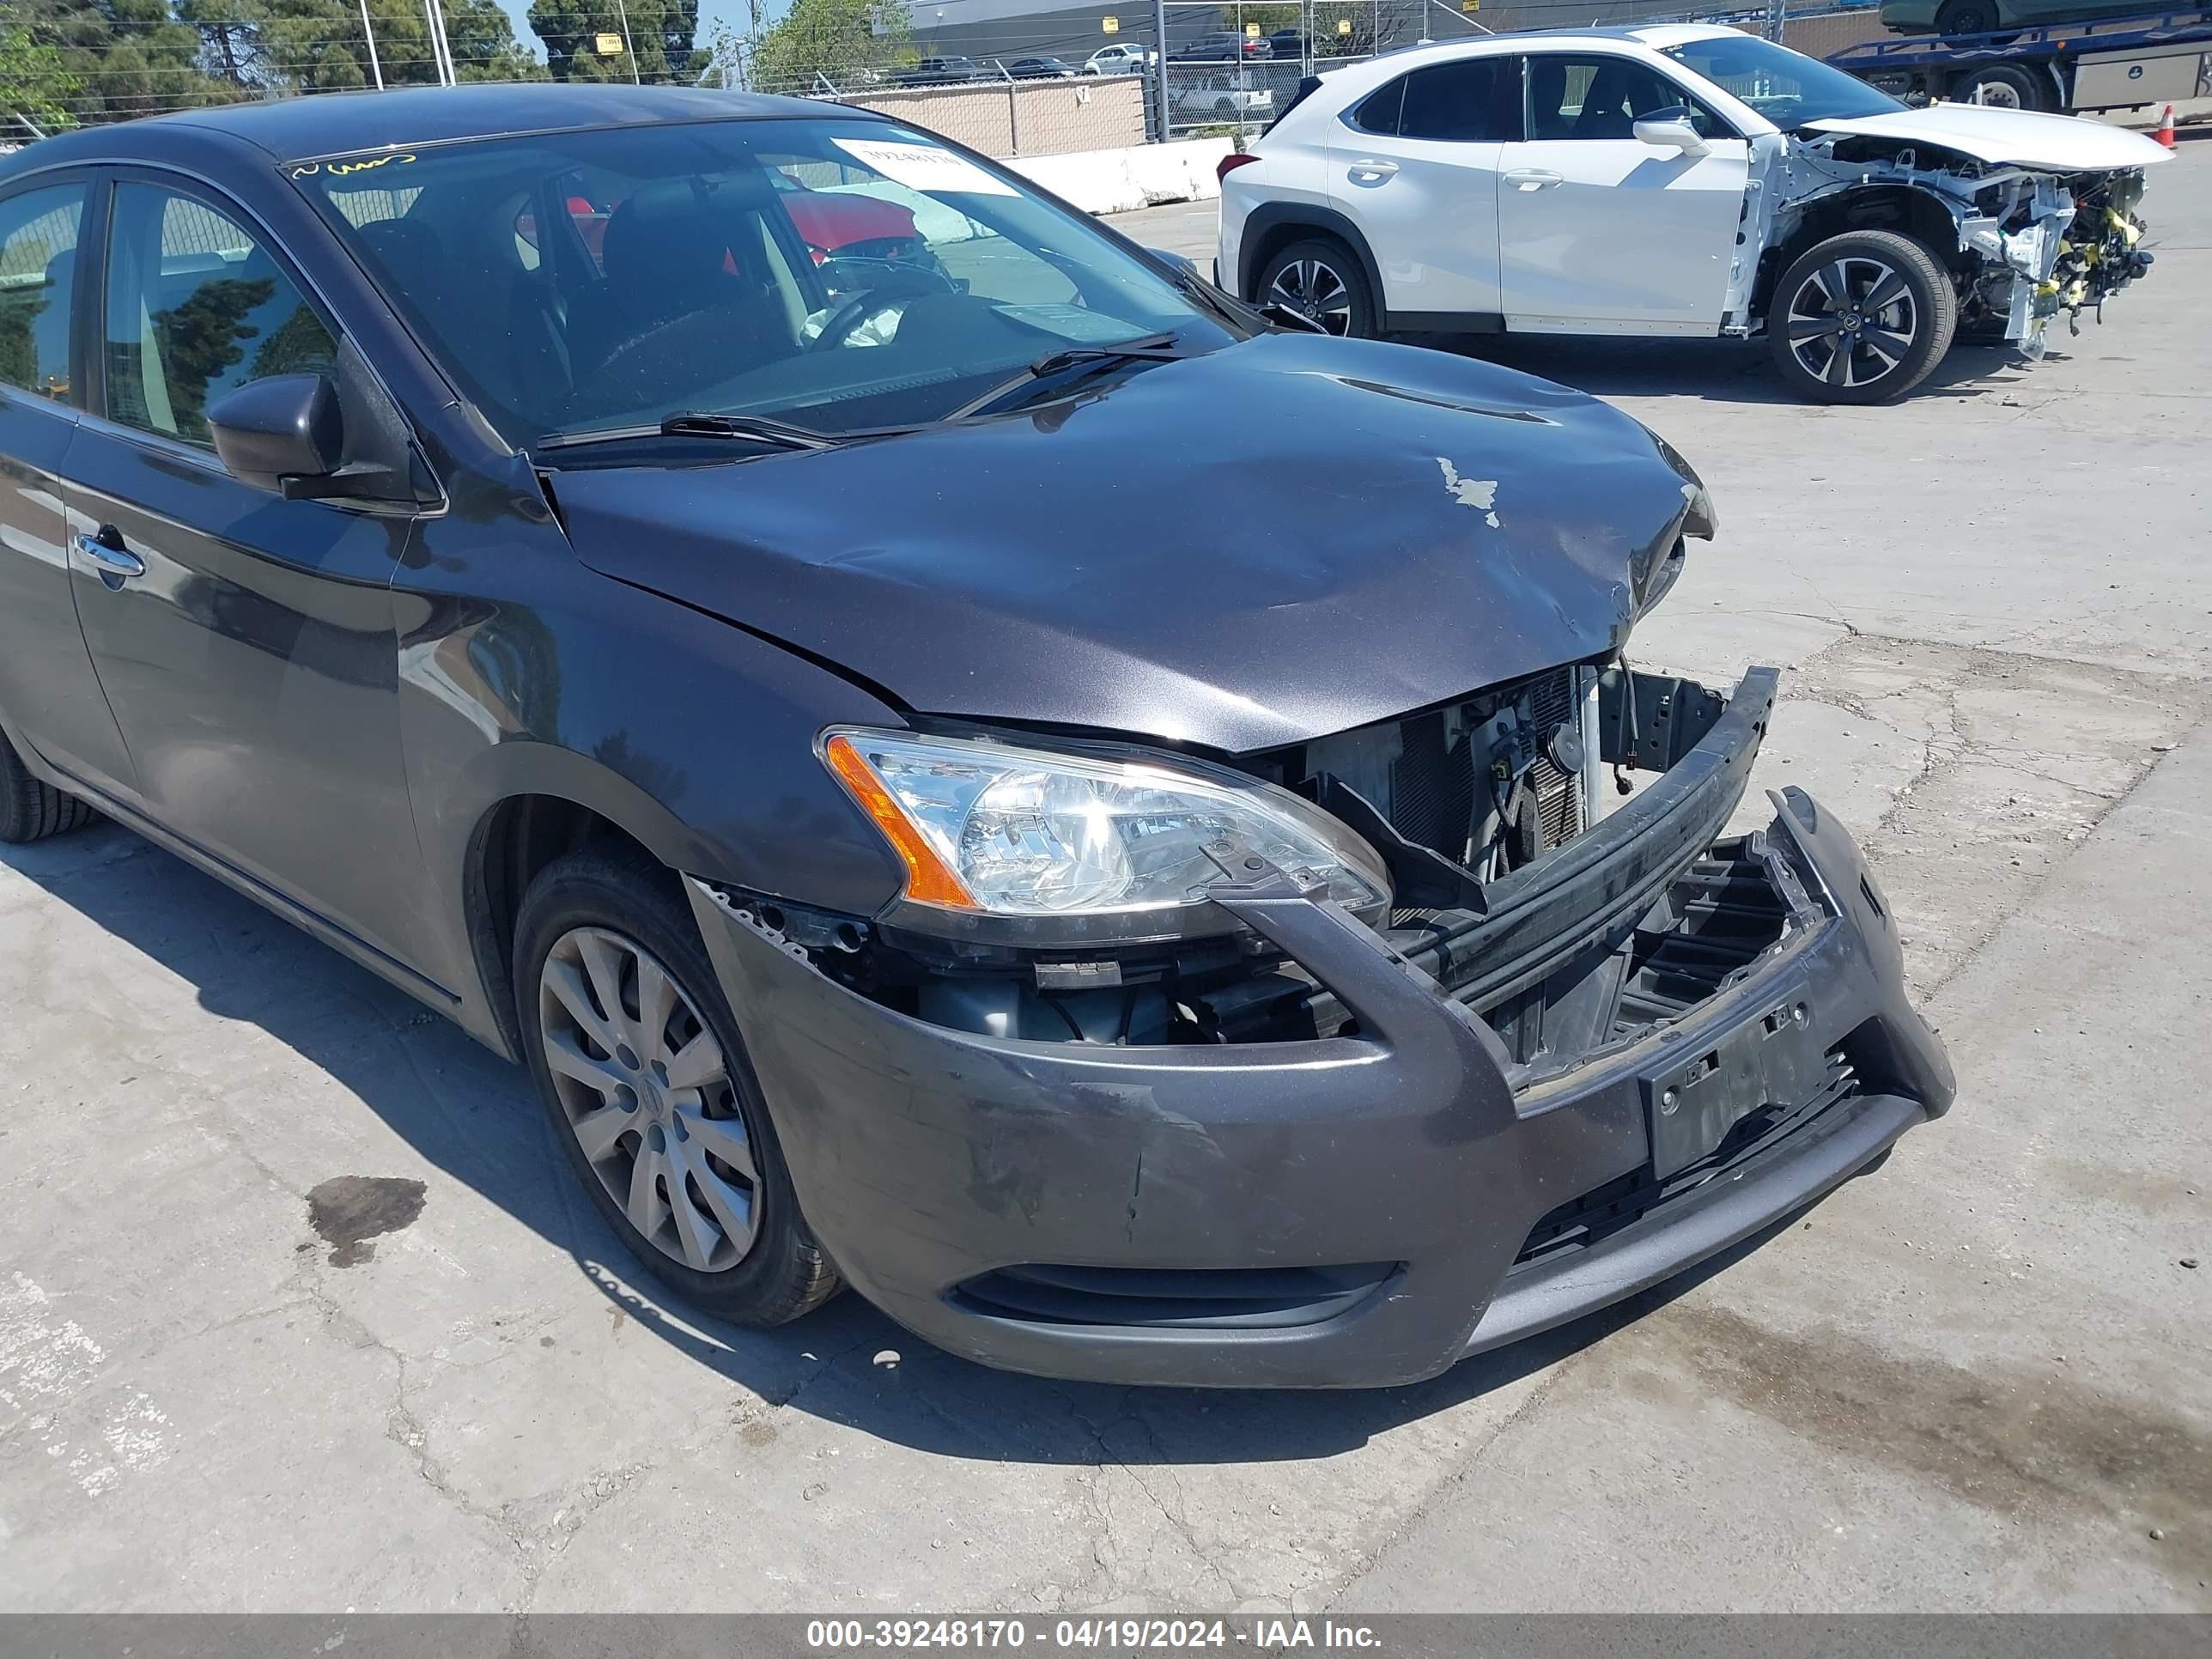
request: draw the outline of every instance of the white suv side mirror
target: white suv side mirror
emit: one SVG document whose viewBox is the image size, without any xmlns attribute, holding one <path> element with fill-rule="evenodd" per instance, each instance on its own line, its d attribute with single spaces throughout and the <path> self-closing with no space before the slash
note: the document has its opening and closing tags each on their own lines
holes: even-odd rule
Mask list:
<svg viewBox="0 0 2212 1659">
<path fill-rule="evenodd" d="M 1637 140 L 1656 148 L 1672 149 L 1683 155 L 1694 157 L 1709 154 L 1709 147 L 1704 138 L 1698 135 L 1687 115 L 1663 112 L 1634 121 L 1633 132 Z"/>
</svg>

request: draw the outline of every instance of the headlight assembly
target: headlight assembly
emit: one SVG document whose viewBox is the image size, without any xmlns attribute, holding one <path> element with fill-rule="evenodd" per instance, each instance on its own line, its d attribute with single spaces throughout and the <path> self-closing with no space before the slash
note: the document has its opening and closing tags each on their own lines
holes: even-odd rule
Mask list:
<svg viewBox="0 0 2212 1659">
<path fill-rule="evenodd" d="M 1381 858 L 1343 825 L 1294 794 L 1241 775 L 1178 760 L 1061 752 L 985 740 L 842 728 L 825 734 L 820 748 L 826 764 L 887 837 L 907 866 L 904 902 L 963 917 L 1080 923 L 1084 937 L 1152 937 L 1194 932 L 1212 884 L 1249 878 L 1263 863 L 1276 866 L 1312 893 L 1364 911 L 1387 904 L 1391 889 Z M 1234 926 L 1216 912 L 1212 932 Z"/>
</svg>

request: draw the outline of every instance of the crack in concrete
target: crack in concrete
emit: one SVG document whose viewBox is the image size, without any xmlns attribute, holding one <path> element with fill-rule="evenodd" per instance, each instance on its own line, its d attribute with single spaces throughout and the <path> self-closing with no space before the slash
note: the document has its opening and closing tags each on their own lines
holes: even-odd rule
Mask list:
<svg viewBox="0 0 2212 1659">
<path fill-rule="evenodd" d="M 1102 1425 L 1084 1413 L 1073 1395 L 1065 1395 L 1070 1417 L 1088 1432 L 1103 1463 L 1084 1484 L 1098 1516 L 1102 1536 L 1094 1541 L 1093 1556 L 1106 1576 L 1109 1593 L 1089 1605 L 1113 1600 L 1125 1589 L 1113 1569 L 1107 1566 L 1099 1548 L 1114 1534 L 1111 1518 L 1097 1488 L 1109 1469 L 1124 1474 L 1152 1505 L 1171 1532 L 1200 1567 L 1229 1593 L 1230 1605 L 1243 1601 L 1243 1594 L 1231 1576 L 1199 1542 L 1185 1515 L 1179 1513 L 1133 1466 L 1116 1452 L 1108 1439 L 1108 1431 L 1126 1422 L 1133 1425 L 1146 1439 L 1157 1467 L 1164 1467 L 1164 1455 L 1153 1430 L 1133 1404 L 1134 1389 L 1123 1389 L 1121 1395 L 1121 1412 Z"/>
</svg>

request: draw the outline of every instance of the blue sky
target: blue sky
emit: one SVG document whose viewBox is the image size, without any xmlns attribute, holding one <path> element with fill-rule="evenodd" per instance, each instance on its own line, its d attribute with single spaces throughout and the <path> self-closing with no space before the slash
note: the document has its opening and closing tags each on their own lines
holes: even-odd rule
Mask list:
<svg viewBox="0 0 2212 1659">
<path fill-rule="evenodd" d="M 708 46 L 717 24 L 741 24 L 748 11 L 743 0 L 701 0 L 698 45 Z M 529 0 L 500 0 L 510 18 L 518 40 L 542 58 L 542 46 L 528 24 Z M 786 0 L 769 0 L 767 14 L 771 21 L 787 9 Z"/>
</svg>

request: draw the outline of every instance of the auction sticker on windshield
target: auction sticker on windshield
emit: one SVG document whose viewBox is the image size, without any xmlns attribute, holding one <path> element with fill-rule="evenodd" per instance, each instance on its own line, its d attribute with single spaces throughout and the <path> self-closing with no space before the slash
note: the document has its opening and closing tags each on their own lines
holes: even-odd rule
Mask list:
<svg viewBox="0 0 2212 1659">
<path fill-rule="evenodd" d="M 929 146 L 838 137 L 832 142 L 865 165 L 893 181 L 915 190 L 932 192 L 1015 196 L 1016 190 L 953 151 Z"/>
</svg>

